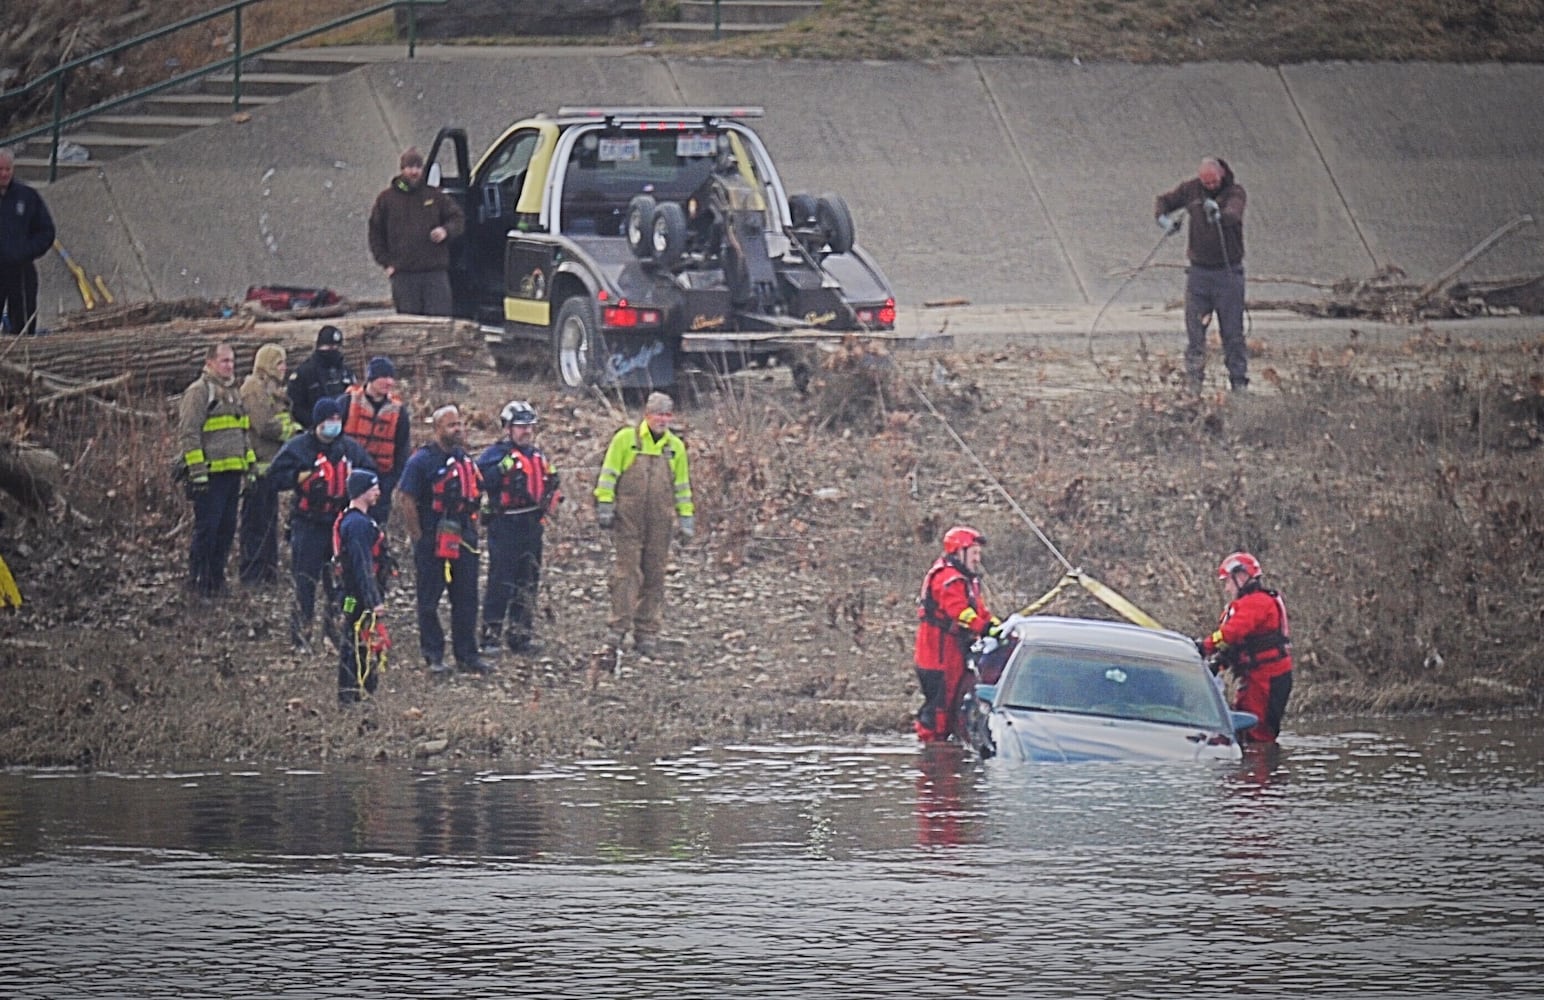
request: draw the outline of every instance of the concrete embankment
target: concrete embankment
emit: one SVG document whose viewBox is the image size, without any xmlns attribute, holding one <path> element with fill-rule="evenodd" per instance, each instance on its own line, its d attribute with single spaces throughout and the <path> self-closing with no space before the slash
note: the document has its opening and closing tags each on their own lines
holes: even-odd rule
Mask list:
<svg viewBox="0 0 1544 1000">
<path fill-rule="evenodd" d="M 1272 68 L 1252 64 L 1080 65 L 1021 59 L 962 59 L 922 63 L 743 61 L 674 58 L 627 50 L 427 48 L 410 61 L 401 50 L 358 50 L 362 67 L 235 122 L 222 123 L 51 186 L 46 192 L 68 250 L 121 298 L 239 297 L 253 283 L 325 285 L 360 299 L 387 297 L 386 283 L 364 245 L 367 211 L 407 145 L 427 146 L 445 124 L 465 127 L 477 152 L 515 118 L 572 104 L 760 105 L 768 112 L 758 127 L 792 190 L 842 193 L 857 219 L 858 237 L 886 269 L 904 306 L 958 296 L 980 305 L 1099 306 L 1119 290 L 1122 305 L 1161 302 L 1178 294 L 1178 272 L 1157 267 L 1120 286 L 1161 237 L 1152 220 L 1152 197 L 1192 173 L 1201 154 L 1222 154 L 1249 192 L 1248 259 L 1253 295 L 1275 298 L 1317 296 L 1304 282 L 1328 282 L 1396 265 L 1417 282 L 1435 275 L 1521 212 L 1544 220 L 1544 67 L 1531 65 L 1320 64 Z M 1466 277 L 1495 278 L 1544 272 L 1544 224 L 1521 228 L 1476 262 Z M 74 280 L 53 254 L 42 262 L 44 318 L 80 307 Z M 1180 265 L 1184 242 L 1174 238 L 1157 249 L 1155 263 Z"/>
</svg>

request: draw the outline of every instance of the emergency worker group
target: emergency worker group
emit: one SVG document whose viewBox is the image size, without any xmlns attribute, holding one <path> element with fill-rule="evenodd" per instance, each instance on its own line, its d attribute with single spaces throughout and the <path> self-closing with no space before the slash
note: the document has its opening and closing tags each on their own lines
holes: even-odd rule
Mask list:
<svg viewBox="0 0 1544 1000">
<path fill-rule="evenodd" d="M 248 587 L 278 583 L 280 538 L 288 539 L 291 587 L 288 636 L 297 655 L 312 655 L 323 639 L 337 651 L 338 703 L 352 705 L 373 695 L 393 641 L 385 616 L 386 591 L 400 570 L 390 542 L 390 512 L 396 508 L 413 570 L 418 653 L 431 678 L 459 672 L 486 677 L 497 653 L 534 654 L 543 647 L 535 626 L 545 530 L 564 500 L 559 473 L 535 439 L 540 416 L 528 401 L 512 400 L 499 412 L 500 437 L 474 457 L 468 450 L 463 414 L 452 404 L 431 413 L 429 439 L 413 449 L 411 410 L 396 392 L 396 367 L 387 357 L 371 358 L 361 383 L 344 362 L 342 330 L 330 325 L 320 328 L 311 357 L 290 371 L 282 344 L 263 344 L 238 391 L 233 347 L 225 342 L 207 348 L 203 371 L 179 399 L 177 475 L 194 510 L 187 590 L 199 600 L 215 601 L 227 593 L 226 567 L 240 531 L 239 580 Z M 658 391 L 648 396 L 640 422 L 621 427 L 610 441 L 594 491 L 598 527 L 613 534 L 615 553 L 607 643 L 619 651 L 630 632 L 639 656 L 657 656 L 665 606 L 664 577 L 671 539 L 693 536 L 694 514 L 686 444 L 671 428 L 673 400 Z M 293 494 L 283 529 L 280 523 L 281 494 Z M 439 606 L 449 600 L 449 636 Z"/>
</svg>

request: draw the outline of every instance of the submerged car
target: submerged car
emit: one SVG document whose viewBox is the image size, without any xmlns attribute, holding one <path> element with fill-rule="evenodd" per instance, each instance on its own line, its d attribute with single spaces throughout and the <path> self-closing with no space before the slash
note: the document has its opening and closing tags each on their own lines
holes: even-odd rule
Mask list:
<svg viewBox="0 0 1544 1000">
<path fill-rule="evenodd" d="M 1016 645 L 996 684 L 977 684 L 966 722 L 969 741 L 982 756 L 1027 761 L 1081 761 L 1240 760 L 1239 733 L 1257 722 L 1253 714 L 1229 711 L 1220 688 L 1189 637 L 1174 632 L 1149 629 L 1120 622 L 1036 616 L 1012 625 Z"/>
<path fill-rule="evenodd" d="M 787 192 L 766 146 L 747 123 L 763 113 L 752 107 L 576 107 L 515 122 L 474 162 L 464 129 L 442 128 L 427 158 L 431 180 L 464 206 L 468 231 L 452 248 L 451 277 L 455 314 L 477 321 L 496 360 L 511 363 L 530 346 L 548 351 L 554 372 L 564 388 L 669 386 L 683 367 L 728 373 L 746 364 L 801 363 L 812 346 L 853 333 L 897 339 L 895 295 L 879 266 L 856 241 L 851 213 L 840 195 Z"/>
</svg>

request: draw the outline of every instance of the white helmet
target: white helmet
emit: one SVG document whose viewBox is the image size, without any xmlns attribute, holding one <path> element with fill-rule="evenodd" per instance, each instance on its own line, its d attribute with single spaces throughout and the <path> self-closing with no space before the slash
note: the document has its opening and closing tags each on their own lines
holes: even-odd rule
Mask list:
<svg viewBox="0 0 1544 1000">
<path fill-rule="evenodd" d="M 506 428 L 513 425 L 534 425 L 537 421 L 537 414 L 535 410 L 528 402 L 517 400 L 508 403 L 502 410 L 500 414 L 501 425 Z"/>
</svg>

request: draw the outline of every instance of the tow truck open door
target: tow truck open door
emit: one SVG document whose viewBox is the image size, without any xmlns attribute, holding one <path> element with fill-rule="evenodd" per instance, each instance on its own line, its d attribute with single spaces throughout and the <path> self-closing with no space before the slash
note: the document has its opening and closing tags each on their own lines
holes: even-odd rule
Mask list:
<svg viewBox="0 0 1544 1000">
<path fill-rule="evenodd" d="M 439 188 L 459 204 L 467 220 L 469 234 L 476 215 L 476 208 L 472 203 L 471 164 L 466 130 L 458 127 L 446 127 L 439 130 L 432 144 L 426 160 L 426 183 Z M 452 311 L 456 317 L 476 319 L 482 291 L 475 279 L 475 241 L 464 236 L 453 241 L 450 250 L 450 278 L 453 302 Z"/>
</svg>

